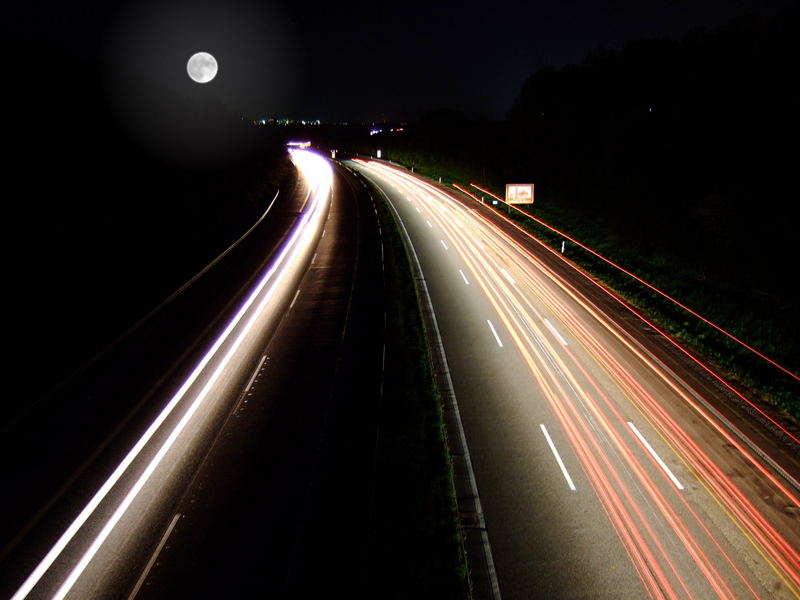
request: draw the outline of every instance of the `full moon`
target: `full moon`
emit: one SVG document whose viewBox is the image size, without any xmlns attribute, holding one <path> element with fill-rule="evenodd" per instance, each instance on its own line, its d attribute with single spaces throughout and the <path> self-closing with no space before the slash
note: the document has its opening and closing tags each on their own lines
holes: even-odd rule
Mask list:
<svg viewBox="0 0 800 600">
<path fill-rule="evenodd" d="M 216 76 L 218 69 L 218 65 L 214 56 L 206 52 L 197 52 L 190 57 L 187 64 L 187 73 L 192 80 L 198 83 L 206 83 L 212 80 Z"/>
</svg>

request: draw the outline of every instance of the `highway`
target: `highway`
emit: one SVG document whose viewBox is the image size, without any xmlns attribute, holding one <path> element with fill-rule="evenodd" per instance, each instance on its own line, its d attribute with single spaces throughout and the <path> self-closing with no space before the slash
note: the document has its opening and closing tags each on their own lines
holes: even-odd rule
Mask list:
<svg viewBox="0 0 800 600">
<path fill-rule="evenodd" d="M 560 258 L 479 204 L 380 161 L 352 160 L 345 164 L 374 183 L 387 197 L 408 234 L 430 294 L 468 448 L 495 572 L 472 574 L 496 582 L 495 598 L 800 598 L 800 464 L 796 434 L 789 430 L 773 432 L 735 405 L 727 391 L 611 296 Z"/>
<path fill-rule="evenodd" d="M 196 473 L 228 418 L 242 408 L 247 390 L 252 387 L 266 360 L 264 351 L 296 298 L 298 287 L 315 260 L 318 242 L 323 238 L 330 205 L 333 171 L 327 160 L 308 151 L 295 151 L 292 157 L 302 180 L 301 210 L 295 213 L 275 248 L 266 253 L 269 260 L 219 328 L 212 332 L 202 349 L 188 354 L 195 362 L 178 383 L 164 382 L 162 389 L 171 389 L 170 395 L 154 398 L 159 405 L 156 411 L 142 410 L 153 419 L 136 431 L 131 444 L 120 451 L 121 435 L 103 451 L 104 460 L 91 459 L 94 469 L 79 476 L 57 494 L 58 502 L 50 511 L 36 517 L 32 538 L 36 546 L 23 537 L 14 544 L 3 565 L 4 587 L 14 600 L 29 598 L 110 598 L 133 597 L 142 574 L 151 568 L 147 560 L 161 549 L 159 543 L 178 525 L 174 510 L 195 478 Z M 46 477 L 47 473 L 34 471 L 29 478 Z M 110 464 L 106 455 L 117 456 L 120 461 Z M 131 422 L 135 425 L 141 420 L 140 416 Z"/>
<path fill-rule="evenodd" d="M 330 211 L 320 243 L 281 323 L 266 348 L 234 410 L 180 502 L 175 507 L 175 527 L 165 530 L 161 549 L 154 545 L 150 571 L 142 570 L 136 600 L 182 598 L 322 597 L 332 589 L 361 590 L 368 580 L 363 570 L 369 562 L 369 501 L 373 474 L 378 398 L 381 390 L 385 311 L 382 287 L 382 240 L 375 209 L 364 187 L 338 167 L 335 171 Z"/>
</svg>

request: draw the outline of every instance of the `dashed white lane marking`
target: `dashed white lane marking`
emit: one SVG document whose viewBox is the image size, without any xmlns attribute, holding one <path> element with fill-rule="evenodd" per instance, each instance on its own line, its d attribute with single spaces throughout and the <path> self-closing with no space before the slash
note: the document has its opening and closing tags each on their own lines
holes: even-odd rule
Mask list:
<svg viewBox="0 0 800 600">
<path fill-rule="evenodd" d="M 316 260 L 317 256 L 317 253 L 315 252 L 312 258 L 311 263 L 312 264 L 314 264 Z"/>
<path fill-rule="evenodd" d="M 417 206 L 415 206 L 415 210 L 419 213 L 421 213 L 421 211 L 419 207 Z"/>
<path fill-rule="evenodd" d="M 469 282 L 466 276 L 463 271 L 464 270 L 459 269 L 459 272 L 464 281 L 466 285 L 469 285 Z"/>
<path fill-rule="evenodd" d="M 293 299 L 290 304 L 289 308 L 291 309 L 294 305 L 299 295 L 300 291 L 300 289 L 298 288 L 295 295 L 294 295 Z"/>
<path fill-rule="evenodd" d="M 571 477 L 564 464 L 544 424 L 540 424 L 541 429 L 552 452 L 571 490 L 576 492 L 576 488 Z"/>
<path fill-rule="evenodd" d="M 432 229 L 432 225 L 430 221 L 428 220 L 426 220 L 426 223 L 430 229 L 431 227 Z"/>
<path fill-rule="evenodd" d="M 243 404 L 247 402 L 247 397 L 252 396 L 252 391 L 254 383 L 256 379 L 263 369 L 265 361 L 268 359 L 266 354 L 262 356 L 262 357 L 258 365 L 254 371 L 244 391 L 233 410 L 233 414 L 237 414 L 240 410 Z"/>
<path fill-rule="evenodd" d="M 513 285 L 517 283 L 514 279 L 506 269 L 501 267 L 501 271 L 502 273 L 509 282 Z"/>
<path fill-rule="evenodd" d="M 180 517 L 180 513 L 176 513 L 173 518 L 164 535 L 160 541 L 149 561 L 128 598 L 128 600 L 133 600 L 139 592 L 149 573 L 156 561 L 168 538 Z"/>
<path fill-rule="evenodd" d="M 669 477 L 678 490 L 684 490 L 684 488 L 677 478 L 639 431 L 633 423 L 629 421 L 627 424 L 652 456 Z"/>
<path fill-rule="evenodd" d="M 448 250 L 448 247 L 444 240 L 440 240 L 441 243 L 445 250 Z"/>
<path fill-rule="evenodd" d="M 544 321 L 547 327 L 560 342 L 563 346 L 568 346 L 567 342 L 560 334 L 546 317 Z"/>
<path fill-rule="evenodd" d="M 503 344 L 493 325 L 491 321 L 487 319 L 487 322 L 500 348 L 501 347 L 502 349 L 503 345 Z"/>
<path fill-rule="evenodd" d="M 246 391 L 250 390 L 256 378 L 260 372 L 267 358 L 266 354 L 262 356 L 258 365 L 254 371 L 245 389 Z"/>
</svg>

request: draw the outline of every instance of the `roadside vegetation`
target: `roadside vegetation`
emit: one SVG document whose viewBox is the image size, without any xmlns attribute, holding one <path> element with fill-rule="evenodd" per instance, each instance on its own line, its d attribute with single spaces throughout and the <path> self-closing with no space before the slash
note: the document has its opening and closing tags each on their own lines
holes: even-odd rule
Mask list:
<svg viewBox="0 0 800 600">
<path fill-rule="evenodd" d="M 462 599 L 469 597 L 466 562 L 459 525 L 453 474 L 443 418 L 441 400 L 433 379 L 419 298 L 407 248 L 395 219 L 380 192 L 372 186 L 384 238 L 387 310 L 385 374 L 377 447 L 374 532 L 372 564 L 368 570 L 374 588 L 383 598 L 417 598 Z"/>
</svg>

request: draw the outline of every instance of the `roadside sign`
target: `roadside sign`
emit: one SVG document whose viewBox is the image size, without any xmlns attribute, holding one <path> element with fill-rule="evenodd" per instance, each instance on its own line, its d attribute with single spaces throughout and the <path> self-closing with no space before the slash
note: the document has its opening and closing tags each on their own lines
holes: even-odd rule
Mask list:
<svg viewBox="0 0 800 600">
<path fill-rule="evenodd" d="M 510 204 L 532 204 L 534 200 L 534 184 L 506 184 L 506 202 Z"/>
</svg>

